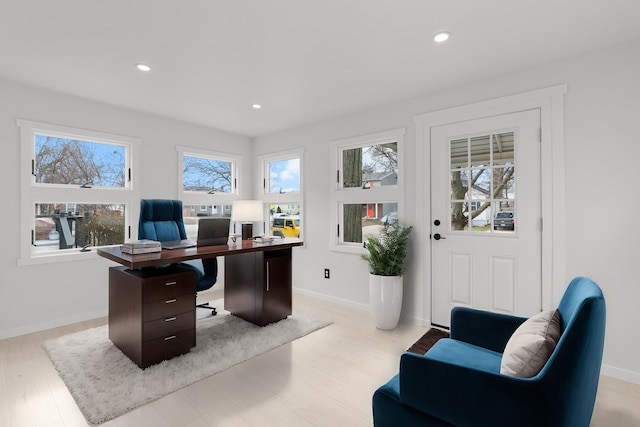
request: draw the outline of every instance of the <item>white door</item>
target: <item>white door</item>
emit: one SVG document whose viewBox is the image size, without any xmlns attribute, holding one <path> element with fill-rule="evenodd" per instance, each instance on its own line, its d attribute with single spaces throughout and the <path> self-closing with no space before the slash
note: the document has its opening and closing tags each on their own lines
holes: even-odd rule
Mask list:
<svg viewBox="0 0 640 427">
<path fill-rule="evenodd" d="M 542 306 L 541 215 L 540 109 L 521 112 L 439 126 L 431 127 L 431 220 L 432 324 L 449 327 L 451 307 L 465 306 L 497 312 L 527 316 L 540 312 Z"/>
</svg>

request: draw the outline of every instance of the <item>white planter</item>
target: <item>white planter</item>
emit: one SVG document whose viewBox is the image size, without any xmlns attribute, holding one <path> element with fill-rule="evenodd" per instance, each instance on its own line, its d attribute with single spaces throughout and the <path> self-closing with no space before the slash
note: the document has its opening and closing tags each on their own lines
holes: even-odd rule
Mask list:
<svg viewBox="0 0 640 427">
<path fill-rule="evenodd" d="M 369 283 L 370 303 L 376 328 L 386 330 L 394 329 L 397 325 L 399 321 L 402 306 L 403 288 L 402 276 L 380 276 L 369 274 Z"/>
</svg>

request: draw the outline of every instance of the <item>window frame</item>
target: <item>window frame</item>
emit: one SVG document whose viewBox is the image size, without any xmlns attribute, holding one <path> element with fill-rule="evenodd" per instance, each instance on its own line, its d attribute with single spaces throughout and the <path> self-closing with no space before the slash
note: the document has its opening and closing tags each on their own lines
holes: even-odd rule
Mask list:
<svg viewBox="0 0 640 427">
<path fill-rule="evenodd" d="M 16 119 L 16 124 L 20 130 L 20 182 L 21 188 L 20 217 L 20 255 L 17 265 L 27 265 L 91 259 L 97 257 L 96 251 L 81 252 L 79 248 L 68 249 L 43 253 L 34 253 L 32 242 L 32 233 L 35 229 L 35 218 L 32 212 L 36 203 L 50 203 L 55 202 L 93 204 L 123 204 L 125 208 L 125 241 L 129 240 L 132 232 L 133 218 L 137 218 L 139 212 L 138 163 L 140 139 L 116 134 L 20 119 Z M 32 168 L 35 161 L 35 134 L 56 136 L 75 140 L 125 146 L 125 168 L 128 172 L 128 182 L 123 188 L 101 187 L 82 188 L 78 186 L 65 186 L 57 184 L 36 183 Z"/>
<path fill-rule="evenodd" d="M 208 211 L 208 206 L 219 206 L 232 205 L 234 200 L 239 199 L 241 184 L 240 178 L 243 166 L 243 157 L 238 155 L 178 145 L 176 146 L 177 156 L 177 191 L 178 197 L 182 202 L 183 206 L 192 206 L 196 214 L 203 212 L 201 209 L 204 205 Z M 184 191 L 184 155 L 195 157 L 207 158 L 215 160 L 230 162 L 232 171 L 231 182 L 232 180 L 232 191 L 229 193 L 216 192 L 212 194 L 204 191 Z M 195 240 L 195 235 L 191 237 Z M 190 233 L 189 229 L 186 233 Z"/>
<path fill-rule="evenodd" d="M 304 218 L 305 214 L 304 203 L 304 147 L 286 151 L 267 154 L 257 157 L 257 163 L 261 169 L 260 184 L 259 199 L 263 202 L 264 212 L 263 231 L 265 235 L 272 235 L 271 229 L 267 230 L 267 224 L 269 224 L 269 209 L 267 205 L 274 204 L 298 204 L 300 207 L 300 223 L 305 224 Z M 295 159 L 299 158 L 299 171 L 300 187 L 299 191 L 286 192 L 282 193 L 273 193 L 268 191 L 267 184 L 270 172 L 269 164 L 273 162 Z M 300 238 L 302 241 L 305 233 L 305 227 L 301 227 L 300 234 Z"/>
<path fill-rule="evenodd" d="M 330 227 L 332 237 L 330 241 L 330 251 L 361 254 L 366 252 L 362 243 L 344 242 L 344 204 L 397 203 L 399 221 L 402 222 L 404 207 L 405 170 L 404 151 L 405 147 L 404 140 L 406 128 L 398 128 L 385 131 L 339 140 L 335 140 L 330 143 L 331 172 L 330 203 Z M 343 187 L 343 154 L 344 150 L 383 144 L 397 142 L 397 156 L 398 162 L 397 185 L 377 186 L 369 188 Z"/>
<path fill-rule="evenodd" d="M 241 183 L 239 178 L 243 160 L 242 156 L 219 152 L 177 145 L 176 148 L 178 154 L 177 159 L 177 181 L 178 187 L 177 189 L 178 199 L 182 200 L 183 205 L 211 205 L 232 204 L 233 200 L 237 199 L 239 193 Z M 217 192 L 212 194 L 204 191 L 184 191 L 184 159 L 185 155 L 187 156 L 204 158 L 231 163 L 231 172 L 232 190 L 228 193 Z"/>
</svg>

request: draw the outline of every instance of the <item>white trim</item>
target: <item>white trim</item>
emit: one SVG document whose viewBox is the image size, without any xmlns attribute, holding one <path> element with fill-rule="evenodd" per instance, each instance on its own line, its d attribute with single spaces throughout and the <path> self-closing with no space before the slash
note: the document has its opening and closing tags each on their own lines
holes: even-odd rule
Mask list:
<svg viewBox="0 0 640 427">
<path fill-rule="evenodd" d="M 61 136 L 69 138 L 87 139 L 111 143 L 120 144 L 124 143 L 131 144 L 140 144 L 141 140 L 137 138 L 121 135 L 85 129 L 45 123 L 21 119 L 16 119 L 16 125 L 21 128 L 30 128 L 33 132 L 40 131 L 49 134 L 57 134 Z"/>
<path fill-rule="evenodd" d="M 618 368 L 608 365 L 603 364 L 601 367 L 601 375 L 603 375 L 629 382 L 636 384 L 640 384 L 640 373 L 623 369 Z"/>
<path fill-rule="evenodd" d="M 258 164 L 261 172 L 259 177 L 260 181 L 258 183 L 259 189 L 258 193 L 264 202 L 277 201 L 280 203 L 288 203 L 286 202 L 300 203 L 302 209 L 302 196 L 304 192 L 303 188 L 304 182 L 304 148 L 297 149 L 262 155 L 256 158 Z M 266 184 L 269 172 L 267 165 L 272 162 L 290 160 L 296 158 L 300 159 L 299 181 L 300 190 L 296 192 L 274 193 L 268 192 L 266 188 Z"/>
<path fill-rule="evenodd" d="M 414 116 L 414 121 L 416 128 L 416 181 L 423 184 L 416 189 L 416 218 L 424 219 L 416 231 L 423 236 L 428 236 L 431 222 L 430 175 L 423 166 L 430 164 L 430 131 L 432 127 L 534 109 L 541 109 L 542 143 L 541 157 L 542 181 L 542 216 L 544 223 L 542 234 L 542 301 L 543 311 L 556 306 L 566 286 L 565 279 L 565 192 L 564 161 L 564 96 L 567 91 L 567 85 L 559 85 L 551 87 L 461 106 Z M 431 304 L 431 274 L 429 270 L 431 255 L 430 239 L 424 239 L 417 249 L 417 283 L 428 283 L 428 289 L 424 289 L 423 298 L 423 318 L 430 318 Z"/>
<path fill-rule="evenodd" d="M 240 190 L 242 182 L 239 176 L 243 166 L 243 157 L 227 153 L 206 150 L 184 146 L 176 145 L 177 157 L 177 191 L 178 199 L 182 200 L 183 205 L 229 205 L 241 194 Z M 231 192 L 227 193 L 222 193 L 210 194 L 203 192 L 184 192 L 184 155 L 195 157 L 208 158 L 231 163 L 232 175 Z"/>
<path fill-rule="evenodd" d="M 405 128 L 396 128 L 371 134 L 363 135 L 332 141 L 331 144 L 332 148 L 338 148 L 352 146 L 356 147 L 359 146 L 363 146 L 383 142 L 405 136 L 406 130 Z"/>
<path fill-rule="evenodd" d="M 20 255 L 16 265 L 22 266 L 92 259 L 96 257 L 95 251 L 82 253 L 71 249 L 60 252 L 43 253 L 39 254 L 33 253 L 31 245 L 31 231 L 34 227 L 33 205 L 38 202 L 77 202 L 98 204 L 121 203 L 125 205 L 125 241 L 128 239 L 126 230 L 131 229 L 131 236 L 137 235 L 137 221 L 132 220 L 139 216 L 139 149 L 142 141 L 137 138 L 84 129 L 20 119 L 16 119 L 16 124 L 20 130 L 20 189 L 21 193 L 20 208 Z M 127 188 L 112 188 L 96 187 L 89 190 L 76 187 L 66 187 L 57 185 L 35 184 L 31 169 L 31 162 L 35 157 L 35 135 L 39 133 L 67 138 L 118 145 L 126 147 L 125 167 L 131 170 L 131 178 Z"/>
<path fill-rule="evenodd" d="M 387 201 L 397 202 L 398 206 L 398 216 L 400 221 L 404 220 L 405 196 L 405 140 L 406 128 L 398 128 L 390 130 L 331 141 L 330 148 L 330 251 L 357 254 L 362 254 L 366 251 L 359 245 L 341 243 L 341 238 L 337 233 L 338 224 L 342 224 L 341 205 L 351 203 L 381 203 Z M 340 151 L 345 148 L 355 148 L 383 143 L 395 140 L 398 145 L 398 181 L 396 186 L 377 187 L 365 190 L 357 188 L 341 188 L 342 173 L 340 175 L 340 183 L 336 178 L 337 172 L 342 170 Z"/>
<path fill-rule="evenodd" d="M 354 301 L 336 297 L 323 293 L 319 293 L 302 288 L 297 287 L 293 287 L 293 292 L 299 294 L 334 303 L 351 308 L 363 311 L 370 312 L 370 306 L 365 304 L 354 302 Z"/>
<path fill-rule="evenodd" d="M 92 311 L 85 312 L 52 320 L 48 320 L 10 329 L 0 330 L 0 340 L 16 337 L 35 332 L 37 332 L 81 322 L 92 320 L 108 316 L 108 309 L 100 309 Z"/>
<path fill-rule="evenodd" d="M 300 221 L 301 225 L 300 238 L 304 240 L 306 219 L 304 181 L 305 161 L 304 148 L 299 148 L 279 152 L 264 154 L 255 158 L 257 166 L 261 172 L 257 176 L 257 195 L 256 199 L 261 200 L 263 205 L 272 204 L 298 204 L 300 207 Z M 267 175 L 269 172 L 267 167 L 270 162 L 295 159 L 299 157 L 299 169 L 300 189 L 296 192 L 286 192 L 282 194 L 276 193 L 271 193 L 266 191 L 266 185 Z M 268 235 L 272 233 L 271 229 L 267 230 L 269 221 L 268 214 L 268 209 L 265 207 L 264 233 Z"/>
</svg>

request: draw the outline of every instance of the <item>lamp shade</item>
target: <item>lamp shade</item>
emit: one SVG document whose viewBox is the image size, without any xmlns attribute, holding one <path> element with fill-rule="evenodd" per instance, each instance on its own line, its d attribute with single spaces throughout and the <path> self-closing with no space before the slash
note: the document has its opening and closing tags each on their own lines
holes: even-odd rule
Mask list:
<svg viewBox="0 0 640 427">
<path fill-rule="evenodd" d="M 262 201 L 258 200 L 234 200 L 232 206 L 232 213 L 231 220 L 239 222 L 248 222 L 263 221 L 263 210 Z"/>
</svg>

